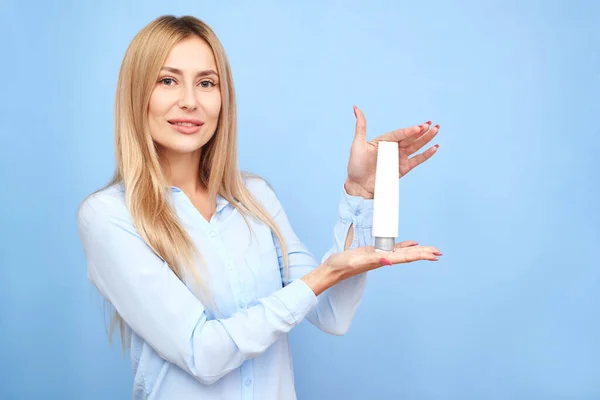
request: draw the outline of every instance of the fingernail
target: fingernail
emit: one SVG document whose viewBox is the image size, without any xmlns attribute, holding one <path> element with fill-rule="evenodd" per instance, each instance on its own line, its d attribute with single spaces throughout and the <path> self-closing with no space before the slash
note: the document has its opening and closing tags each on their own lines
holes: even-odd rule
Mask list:
<svg viewBox="0 0 600 400">
<path fill-rule="evenodd" d="M 353 109 L 355 117 L 356 119 L 357 117 L 356 107 L 354 104 Z"/>
<path fill-rule="evenodd" d="M 440 253 L 432 253 L 437 256 L 441 256 L 444 254 Z"/>
<path fill-rule="evenodd" d="M 389 266 L 393 265 L 391 261 L 385 258 L 381 258 L 380 261 L 381 265 L 391 265 Z"/>
<path fill-rule="evenodd" d="M 438 147 L 439 149 L 439 144 L 436 144 L 434 147 L 437 149 Z"/>
<path fill-rule="evenodd" d="M 440 127 L 440 125 L 438 124 L 435 126 L 438 130 Z"/>
</svg>

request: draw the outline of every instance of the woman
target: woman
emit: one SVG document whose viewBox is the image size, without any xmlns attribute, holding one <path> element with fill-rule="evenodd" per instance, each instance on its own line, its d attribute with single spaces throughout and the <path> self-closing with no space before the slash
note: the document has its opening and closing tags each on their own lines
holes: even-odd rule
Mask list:
<svg viewBox="0 0 600 400">
<path fill-rule="evenodd" d="M 296 236 L 275 193 L 263 179 L 238 171 L 236 109 L 231 73 L 224 50 L 212 30 L 196 18 L 164 16 L 153 21 L 136 35 L 125 54 L 117 85 L 115 125 L 117 169 L 112 183 L 85 199 L 78 214 L 79 230 L 87 258 L 89 279 L 115 309 L 123 337 L 130 350 L 135 376 L 133 397 L 137 399 L 292 399 L 296 397 L 287 333 L 305 318 L 328 334 L 342 335 L 347 331 L 364 292 L 367 271 L 386 265 L 422 260 L 438 260 L 439 250 L 409 241 L 398 244 L 394 252 L 376 253 L 372 247 L 371 225 L 377 140 L 398 140 L 402 175 L 434 154 L 436 146 L 409 160 L 408 156 L 433 139 L 439 127 L 430 127 L 430 123 L 395 131 L 367 143 L 365 118 L 356 107 L 356 131 L 334 232 L 334 244 L 319 264 Z"/>
</svg>

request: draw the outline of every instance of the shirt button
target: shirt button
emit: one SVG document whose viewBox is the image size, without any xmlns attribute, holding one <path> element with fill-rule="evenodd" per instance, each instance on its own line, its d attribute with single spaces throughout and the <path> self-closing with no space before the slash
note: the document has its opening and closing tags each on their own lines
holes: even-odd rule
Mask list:
<svg viewBox="0 0 600 400">
<path fill-rule="evenodd" d="M 212 231 L 211 233 L 210 231 L 210 237 L 215 238 L 217 236 L 216 232 Z"/>
<path fill-rule="evenodd" d="M 354 215 L 356 216 L 360 215 L 361 211 L 357 209 L 357 210 L 354 211 Z"/>
<path fill-rule="evenodd" d="M 245 382 L 245 384 L 247 387 L 251 385 L 252 381 L 249 379 L 248 378 Z"/>
<path fill-rule="evenodd" d="M 245 308 L 245 306 L 243 302 L 241 300 L 239 303 L 239 308 L 241 308 L 241 309 Z"/>
</svg>

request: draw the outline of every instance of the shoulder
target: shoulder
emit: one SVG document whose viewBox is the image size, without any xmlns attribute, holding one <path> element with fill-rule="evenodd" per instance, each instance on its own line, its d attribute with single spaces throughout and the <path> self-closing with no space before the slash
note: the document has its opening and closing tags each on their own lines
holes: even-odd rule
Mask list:
<svg viewBox="0 0 600 400">
<path fill-rule="evenodd" d="M 77 214 L 77 218 L 80 228 L 88 228 L 92 227 L 105 226 L 116 219 L 119 220 L 130 220 L 128 209 L 126 204 L 124 191 L 119 184 L 113 184 L 95 192 L 85 198 L 80 205 Z"/>
<path fill-rule="evenodd" d="M 272 205 L 277 199 L 276 195 L 275 190 L 271 184 L 264 178 L 258 175 L 247 172 L 243 172 L 242 175 L 245 185 L 249 192 L 259 201 L 264 205 L 268 207 Z"/>
</svg>

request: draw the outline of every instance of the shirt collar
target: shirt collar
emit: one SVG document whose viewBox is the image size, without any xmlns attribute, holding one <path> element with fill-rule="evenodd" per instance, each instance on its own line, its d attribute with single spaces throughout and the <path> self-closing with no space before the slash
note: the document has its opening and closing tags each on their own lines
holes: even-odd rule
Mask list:
<svg viewBox="0 0 600 400">
<path fill-rule="evenodd" d="M 217 195 L 216 200 L 217 205 L 216 208 L 216 212 L 220 212 L 223 208 L 227 206 L 229 203 L 225 198 L 220 195 Z M 173 193 L 182 193 L 181 189 L 175 186 L 171 186 L 171 189 Z"/>
<path fill-rule="evenodd" d="M 225 198 L 220 195 L 217 195 L 216 201 L 217 205 L 216 208 L 216 212 L 220 212 L 223 208 L 227 206 L 229 203 Z"/>
</svg>

